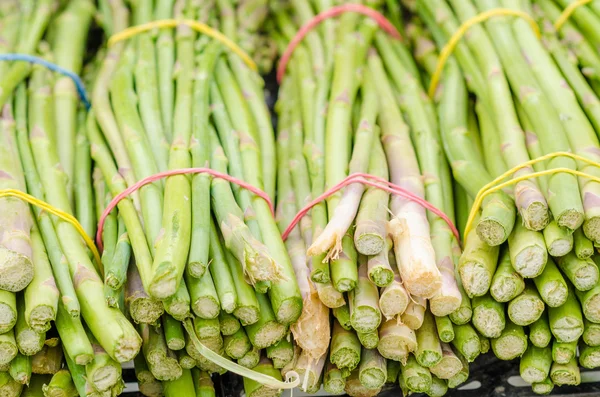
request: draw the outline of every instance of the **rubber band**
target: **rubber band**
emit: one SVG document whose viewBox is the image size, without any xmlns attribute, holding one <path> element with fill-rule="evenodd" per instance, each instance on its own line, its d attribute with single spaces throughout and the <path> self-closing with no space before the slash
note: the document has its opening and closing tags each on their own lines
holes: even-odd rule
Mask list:
<svg viewBox="0 0 600 397">
<path fill-rule="evenodd" d="M 84 240 L 86 244 L 92 252 L 95 259 L 102 272 L 103 270 L 99 252 L 91 238 L 87 234 L 79 222 L 74 216 L 54 207 L 43 201 L 20 190 L 14 189 L 2 189 L 0 192 L 0 198 L 5 197 L 13 197 L 18 198 L 51 214 L 70 224 L 74 227 Z"/>
<path fill-rule="evenodd" d="M 202 344 L 196 335 L 194 327 L 190 319 L 183 320 L 183 325 L 187 332 L 192 342 L 198 350 L 205 358 L 227 370 L 275 389 L 295 389 L 300 383 L 300 376 L 294 371 L 288 372 L 285 383 L 271 376 L 263 374 L 240 365 L 214 352 Z M 294 376 L 295 380 L 291 380 Z"/>
<path fill-rule="evenodd" d="M 600 163 L 595 162 L 579 155 L 568 152 L 554 152 L 528 161 L 512 168 L 496 178 L 481 188 L 476 196 L 467 221 L 463 237 L 465 241 L 468 234 L 471 230 L 476 215 L 481 207 L 484 198 L 488 195 L 504 188 L 525 180 L 531 179 L 542 176 L 550 175 L 558 173 L 568 173 L 572 175 L 589 179 L 596 182 L 600 183 L 600 178 L 586 173 L 568 168 L 555 168 L 528 174 L 500 183 L 503 180 L 511 176 L 519 170 L 556 157 L 568 157 L 574 160 L 583 162 L 600 168 Z"/>
<path fill-rule="evenodd" d="M 83 83 L 80 77 L 76 74 L 58 65 L 48 61 L 42 58 L 26 54 L 12 53 L 6 53 L 4 54 L 0 54 L 0 61 L 22 61 L 31 63 L 41 65 L 52 71 L 56 72 L 70 78 L 75 85 L 80 98 L 87 110 L 91 109 L 91 104 L 89 100 Z"/>
<path fill-rule="evenodd" d="M 250 184 L 229 175 L 207 168 L 185 168 L 161 172 L 142 179 L 129 187 L 114 197 L 106 207 L 99 220 L 96 238 L 96 243 L 100 250 L 103 251 L 102 232 L 106 218 L 113 209 L 117 206 L 119 202 L 132 193 L 138 190 L 142 187 L 158 180 L 171 176 L 190 174 L 198 174 L 205 173 L 217 178 L 226 180 L 252 192 L 266 201 L 274 217 L 275 211 L 273 203 L 267 193 L 260 189 Z"/>
<path fill-rule="evenodd" d="M 297 213 L 282 235 L 283 240 L 285 241 L 291 232 L 303 216 L 307 214 L 310 209 L 316 205 L 334 194 L 343 188 L 354 183 L 360 183 L 371 187 L 375 187 L 383 190 L 389 193 L 397 195 L 413 201 L 432 212 L 441 218 L 447 223 L 456 239 L 460 242 L 460 234 L 457 228 L 446 214 L 427 201 L 413 193 L 380 177 L 364 173 L 355 173 L 350 175 L 334 186 L 310 202 Z"/>
<path fill-rule="evenodd" d="M 466 20 L 451 37 L 440 53 L 438 62 L 435 70 L 432 76 L 428 91 L 429 98 L 433 98 L 441 77 L 445 64 L 460 40 L 471 27 L 485 21 L 490 18 L 496 16 L 516 16 L 525 19 L 531 26 L 538 38 L 542 36 L 538 26 L 533 18 L 525 12 L 517 10 L 504 8 L 496 8 L 481 13 L 473 17 Z"/>
<path fill-rule="evenodd" d="M 389 20 L 383 15 L 372 8 L 360 4 L 350 3 L 330 8 L 318 14 L 305 23 L 291 40 L 281 57 L 277 70 L 277 80 L 280 84 L 286 71 L 287 65 L 295 49 L 309 32 L 325 20 L 338 16 L 346 12 L 352 12 L 359 13 L 372 19 L 385 31 L 390 35 L 398 40 L 402 40 L 401 34 Z"/>
<path fill-rule="evenodd" d="M 560 30 L 565 23 L 570 17 L 576 9 L 582 6 L 591 2 L 593 0 L 577 0 L 566 7 L 561 14 L 557 19 L 554 24 L 555 30 Z"/>
<path fill-rule="evenodd" d="M 220 42 L 243 60 L 249 68 L 254 71 L 258 70 L 257 66 L 250 56 L 240 47 L 236 43 L 220 32 L 203 23 L 197 21 L 186 19 L 163 19 L 127 28 L 122 31 L 111 36 L 108 41 L 107 46 L 110 47 L 120 41 L 131 38 L 138 34 L 157 28 L 173 28 L 179 25 L 185 25 Z"/>
</svg>

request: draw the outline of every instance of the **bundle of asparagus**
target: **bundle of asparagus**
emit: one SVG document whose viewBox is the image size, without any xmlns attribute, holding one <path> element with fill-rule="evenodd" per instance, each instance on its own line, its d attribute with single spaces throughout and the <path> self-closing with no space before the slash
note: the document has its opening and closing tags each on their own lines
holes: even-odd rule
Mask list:
<svg viewBox="0 0 600 397">
<path fill-rule="evenodd" d="M 442 81 L 436 92 L 442 140 L 465 206 L 457 208 L 458 218 L 468 210 L 482 187 L 511 168 L 548 153 L 572 152 L 592 162 L 597 161 L 598 131 L 594 111 L 598 99 L 593 89 L 594 82 L 586 67 L 586 40 L 594 40 L 579 31 L 576 21 L 568 22 L 558 36 L 552 25 L 569 2 L 534 1 L 519 2 L 507 0 L 437 1 L 417 1 L 418 18 L 407 29 L 426 84 L 438 67 L 436 46 L 443 47 L 463 23 L 479 13 L 503 7 L 528 13 L 532 19 L 497 16 L 470 28 L 468 34 L 456 46 L 444 68 Z M 472 324 L 481 338 L 491 338 L 491 347 L 497 357 L 506 360 L 521 356 L 520 373 L 536 393 L 548 394 L 554 385 L 577 384 L 581 381 L 576 357 L 579 350 L 579 364 L 586 368 L 597 368 L 595 330 L 595 296 L 599 283 L 597 259 L 594 251 L 598 241 L 595 206 L 598 186 L 595 181 L 560 172 L 547 176 L 522 180 L 506 189 L 491 194 L 484 198 L 474 231 L 465 230 L 465 220 L 458 223 L 467 234 L 458 270 L 466 292 L 472 300 Z M 563 156 L 518 169 L 513 178 L 553 168 L 569 168 L 597 177 L 598 169 L 590 163 Z M 481 224 L 492 213 L 500 234 Z M 592 8 L 584 7 L 572 15 L 585 13 L 597 19 Z M 571 53 L 579 54 L 579 63 L 573 63 Z M 542 40 L 535 36 L 538 26 L 542 33 Z"/>
</svg>

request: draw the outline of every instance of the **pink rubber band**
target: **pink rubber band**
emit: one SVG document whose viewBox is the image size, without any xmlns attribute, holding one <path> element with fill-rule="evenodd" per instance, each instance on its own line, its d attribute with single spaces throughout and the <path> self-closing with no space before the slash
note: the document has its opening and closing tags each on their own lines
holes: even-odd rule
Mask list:
<svg viewBox="0 0 600 397">
<path fill-rule="evenodd" d="M 171 170 L 158 173 L 144 178 L 128 188 L 113 198 L 104 211 L 101 216 L 98 225 L 98 229 L 96 235 L 96 244 L 100 251 L 103 251 L 102 237 L 102 233 L 105 220 L 111 211 L 117 206 L 120 201 L 142 187 L 155 181 L 171 176 L 187 174 L 207 173 L 214 177 L 226 180 L 252 192 L 263 199 L 267 202 L 274 216 L 275 214 L 273 203 L 267 193 L 241 180 L 208 168 L 182 168 L 184 169 Z"/>
<path fill-rule="evenodd" d="M 325 20 L 337 16 L 346 12 L 355 12 L 366 16 L 376 21 L 381 28 L 396 39 L 401 40 L 402 36 L 392 23 L 388 20 L 379 12 L 367 6 L 359 4 L 350 3 L 330 8 L 318 14 L 303 25 L 292 39 L 281 57 L 277 70 L 277 79 L 280 84 L 286 71 L 287 65 L 295 49 L 309 32 Z"/>
<path fill-rule="evenodd" d="M 364 173 L 356 173 L 350 175 L 340 182 L 313 200 L 298 212 L 284 232 L 282 236 L 283 240 L 286 240 L 288 236 L 303 216 L 307 214 L 310 209 L 316 205 L 334 194 L 346 186 L 355 183 L 359 183 L 384 190 L 392 194 L 398 195 L 417 203 L 423 207 L 429 210 L 441 218 L 447 223 L 455 237 L 460 243 L 460 236 L 459 232 L 453 223 L 446 214 L 427 201 L 407 190 L 384 179 L 376 176 Z"/>
</svg>

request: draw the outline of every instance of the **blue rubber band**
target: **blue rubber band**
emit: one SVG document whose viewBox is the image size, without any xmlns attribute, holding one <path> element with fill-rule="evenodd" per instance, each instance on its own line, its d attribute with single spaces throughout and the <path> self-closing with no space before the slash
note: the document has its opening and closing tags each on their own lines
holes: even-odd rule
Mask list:
<svg viewBox="0 0 600 397">
<path fill-rule="evenodd" d="M 80 77 L 76 74 L 68 70 L 46 60 L 32 55 L 13 53 L 7 53 L 3 54 L 0 54 L 0 61 L 23 61 L 44 66 L 50 70 L 59 73 L 68 77 L 73 81 L 75 85 L 80 98 L 88 111 L 91 107 L 91 104 L 89 100 L 83 83 Z"/>
</svg>

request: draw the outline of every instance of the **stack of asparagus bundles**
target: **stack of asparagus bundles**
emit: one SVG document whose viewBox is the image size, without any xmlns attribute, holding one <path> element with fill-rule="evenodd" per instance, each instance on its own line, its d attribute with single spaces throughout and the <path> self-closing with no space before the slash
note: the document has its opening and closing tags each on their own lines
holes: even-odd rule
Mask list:
<svg viewBox="0 0 600 397">
<path fill-rule="evenodd" d="M 412 201 L 360 183 L 353 183 L 312 208 L 290 233 L 286 241 L 305 303 L 319 330 L 317 335 L 304 335 L 307 327 L 300 321 L 302 329 L 292 330 L 297 348 L 292 368 L 303 377 L 302 389 L 315 392 L 322 386 L 328 392 L 355 395 L 377 395 L 386 382 L 400 382 L 412 391 L 439 395 L 463 382 L 468 375 L 468 361 L 474 360 L 481 350 L 475 329 L 469 324 L 471 317 L 470 300 L 455 279 L 454 266 L 460 254 L 460 247 L 449 226 L 443 219 Z M 454 209 L 450 171 L 441 146 L 434 106 L 427 97 L 408 47 L 379 28 L 374 21 L 352 11 L 324 22 L 309 33 L 293 52 L 281 83 L 277 107 L 278 119 L 278 214 L 284 229 L 300 209 L 351 174 L 366 173 L 393 183 L 428 201 L 453 220 Z M 333 5 L 327 1 L 290 1 L 288 5 L 273 4 L 272 34 L 282 54 L 302 24 Z M 399 10 L 393 2 L 368 2 L 395 22 L 400 19 Z"/>
<path fill-rule="evenodd" d="M 282 380 L 279 369 L 294 357 L 289 327 L 301 316 L 303 302 L 290 259 L 268 201 L 239 186 L 203 173 L 171 176 L 151 182 L 118 203 L 117 207 L 108 215 L 102 231 L 105 299 L 108 305 L 120 308 L 130 317 L 142 339 L 142 353 L 135 359 L 136 373 L 146 395 L 193 395 L 198 382 L 193 367 L 209 373 L 222 373 L 226 370 L 208 358 L 196 341 L 228 360 Z M 188 25 L 180 24 L 174 29 L 151 30 L 110 44 L 100 59 L 92 95 L 93 109 L 88 116 L 86 125 L 95 164 L 96 211 L 103 214 L 109 201 L 137 181 L 160 172 L 193 167 L 206 167 L 244 181 L 275 198 L 276 159 L 274 134 L 259 75 L 220 42 L 199 34 Z M 194 20 L 218 29 L 233 42 L 240 42 L 263 67 L 268 67 L 268 50 L 258 30 L 268 11 L 266 1 L 165 1 L 132 3 L 130 8 L 122 1 L 112 1 L 104 16 L 106 36 L 115 35 L 130 26 L 163 19 Z M 245 385 L 247 394 L 279 393 L 247 378 Z"/>
<path fill-rule="evenodd" d="M 528 20 L 496 15 L 480 25 L 474 25 L 457 45 L 444 68 L 443 77 L 436 93 L 442 139 L 457 185 L 457 218 L 463 231 L 468 211 L 480 188 L 513 167 L 551 152 L 572 152 L 591 161 L 598 161 L 599 140 L 595 112 L 598 101 L 593 74 L 586 61 L 587 40 L 594 39 L 577 26 L 577 19 L 568 22 L 558 35 L 552 25 L 568 2 L 535 1 L 437 1 L 417 2 L 419 18 L 408 28 L 416 58 L 422 68 L 424 82 L 429 83 L 437 64 L 436 46 L 443 47 L 462 23 L 481 12 L 501 7 L 524 11 L 537 22 L 542 34 L 539 40 Z M 468 231 L 458 269 L 464 289 L 472 300 L 472 325 L 479 334 L 480 342 L 489 337 L 494 355 L 504 360 L 520 357 L 520 373 L 536 393 L 549 393 L 554 386 L 579 384 L 581 378 L 578 364 L 585 368 L 598 368 L 597 322 L 599 281 L 596 248 L 598 241 L 596 199 L 599 187 L 595 181 L 561 172 L 521 181 L 484 199 L 472 230 Z M 597 177 L 599 170 L 593 165 L 564 156 L 558 156 L 518 170 L 513 178 L 552 168 L 571 168 Z M 585 14 L 593 18 L 599 18 L 593 8 L 584 7 L 572 15 Z"/>
</svg>

